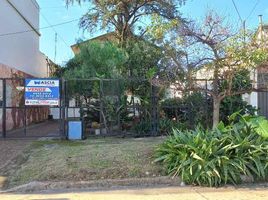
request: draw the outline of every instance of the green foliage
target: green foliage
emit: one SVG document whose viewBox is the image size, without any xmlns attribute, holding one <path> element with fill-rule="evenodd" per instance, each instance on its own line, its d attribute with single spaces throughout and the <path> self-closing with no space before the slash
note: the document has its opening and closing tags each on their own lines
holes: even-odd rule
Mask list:
<svg viewBox="0 0 268 200">
<path fill-rule="evenodd" d="M 200 124 L 205 127 L 209 127 L 211 123 L 210 118 L 211 120 L 211 113 L 212 103 L 210 98 L 205 96 L 205 95 L 200 92 L 190 94 L 186 95 L 182 98 L 167 99 L 165 100 L 161 103 L 161 107 L 166 117 L 170 119 L 174 119 L 174 118 L 179 122 L 184 124 L 188 128 L 195 128 L 197 124 Z"/>
<path fill-rule="evenodd" d="M 139 39 L 132 39 L 134 40 L 129 40 L 126 45 L 125 50 L 127 53 L 129 58 L 125 64 L 124 67 L 124 71 L 123 69 L 122 74 L 126 76 L 127 75 L 131 77 L 131 78 L 150 79 L 157 72 L 156 67 L 158 64 L 162 56 L 161 51 L 161 49 L 147 41 Z"/>
<path fill-rule="evenodd" d="M 119 77 L 119 72 L 122 68 L 124 63 L 128 60 L 125 52 L 114 44 L 110 42 L 89 42 L 80 46 L 80 53 L 78 54 L 66 64 L 66 67 L 64 75 L 65 79 L 80 78 L 89 78 L 93 77 L 106 78 L 115 78 Z"/>
<path fill-rule="evenodd" d="M 243 127 L 246 123 L 246 126 L 252 127 L 256 133 L 265 138 L 268 138 L 268 121 L 265 117 L 261 116 L 253 115 L 246 115 L 241 111 L 239 111 L 234 113 L 227 119 L 229 120 L 229 124 L 225 126 L 224 126 L 223 122 L 219 127 L 222 129 L 220 130 L 227 130 L 231 129 L 234 124 L 237 126 Z"/>
<path fill-rule="evenodd" d="M 150 36 L 157 40 L 159 40 L 163 39 L 168 32 L 172 29 L 179 26 L 180 24 L 180 20 L 176 19 L 171 19 L 168 20 L 163 17 L 162 17 L 158 15 L 154 14 L 153 16 L 152 14 L 151 21 L 152 21 L 151 25 L 148 29 Z"/>
<path fill-rule="evenodd" d="M 185 124 L 166 118 L 160 118 L 158 124 L 158 135 L 167 135 L 171 133 L 173 129 L 178 129 L 183 130 L 181 129 L 186 129 Z M 133 126 L 133 130 L 140 136 L 149 135 L 151 130 L 152 124 L 153 123 L 149 120 L 143 120 L 137 123 Z"/>
<path fill-rule="evenodd" d="M 143 120 L 139 122 L 132 127 L 132 128 L 135 132 L 137 135 L 142 136 L 149 135 L 151 130 L 151 121 L 147 120 Z"/>
<path fill-rule="evenodd" d="M 145 19 L 150 21 L 151 20 L 150 16 L 160 16 L 167 20 L 181 19 L 180 16 L 180 12 L 178 11 L 178 7 L 184 4 L 186 0 L 171 0 L 167 1 L 157 0 L 153 0 L 149 1 L 145 0 L 108 0 L 102 1 L 80 0 L 65 0 L 66 4 L 69 5 L 74 4 L 74 2 L 78 2 L 79 4 L 82 2 L 89 2 L 90 9 L 83 16 L 80 21 L 80 27 L 92 33 L 99 30 L 107 30 L 105 31 L 115 30 L 116 38 L 121 42 L 125 41 L 133 36 L 135 31 L 136 35 L 138 31 L 141 35 L 143 35 L 148 26 L 140 22 Z"/>
<path fill-rule="evenodd" d="M 245 114 L 254 115 L 257 110 L 256 108 L 244 101 L 240 95 L 236 96 L 233 96 L 224 98 L 220 106 L 220 120 L 224 122 L 226 124 L 228 124 L 229 116 L 233 113 L 240 111 L 240 114 L 244 115 Z"/>
<path fill-rule="evenodd" d="M 161 102 L 161 108 L 164 113 L 165 117 L 171 119 L 176 118 L 176 120 L 180 122 L 185 124 L 187 128 L 191 128 L 192 129 L 196 127 L 196 125 L 200 125 L 207 128 L 211 127 L 212 123 L 212 98 L 209 96 L 207 96 L 200 92 L 195 92 L 191 94 L 185 95 L 181 98 L 177 98 L 167 99 Z M 226 97 L 221 101 L 220 108 L 220 120 L 225 124 L 229 124 L 228 117 L 232 114 L 239 111 L 241 115 L 247 114 L 254 115 L 257 109 L 243 100 L 241 95 L 237 95 L 235 96 L 230 96 Z M 237 89 L 237 90 L 241 87 L 246 88 L 249 83 L 248 79 L 235 78 L 235 80 L 233 83 L 233 87 Z M 244 86 L 238 83 L 243 81 Z M 222 82 L 222 87 L 224 87 L 224 82 Z"/>
<path fill-rule="evenodd" d="M 102 94 L 104 89 L 110 93 L 111 93 L 116 86 L 119 91 L 113 93 L 112 95 L 119 95 L 122 93 L 121 88 L 119 83 L 105 84 L 105 81 L 101 81 L 100 79 L 107 78 L 120 78 L 120 71 L 127 59 L 126 52 L 119 48 L 115 44 L 108 42 L 89 42 L 80 46 L 80 53 L 78 54 L 66 64 L 64 71 L 63 77 L 67 80 L 67 86 L 68 98 L 74 98 L 81 102 L 86 102 L 91 98 L 100 99 L 100 91 Z M 96 80 L 79 80 L 82 79 L 89 79 L 93 78 Z M 102 84 L 104 84 L 104 88 Z"/>
<path fill-rule="evenodd" d="M 252 80 L 250 78 L 250 73 L 247 69 L 244 69 L 236 71 L 232 79 L 232 87 L 231 85 L 231 90 L 235 92 L 243 90 L 250 90 L 252 87 Z M 223 79 L 221 82 L 219 87 L 220 91 L 222 91 L 227 90 L 229 86 L 228 85 L 228 81 L 231 81 L 231 80 L 229 80 Z"/>
<path fill-rule="evenodd" d="M 162 135 L 166 135 L 170 134 L 173 130 L 174 129 L 178 129 L 182 130 L 186 129 L 186 125 L 180 122 L 175 121 L 167 118 L 161 118 L 159 121 L 159 133 Z"/>
<path fill-rule="evenodd" d="M 190 184 L 212 186 L 217 186 L 228 183 L 236 184 L 241 182 L 241 176 L 243 175 L 251 177 L 255 180 L 263 180 L 267 178 L 268 174 L 267 156 L 268 150 L 268 141 L 256 133 L 263 128 L 267 131 L 267 125 L 263 126 L 261 120 L 257 123 L 254 117 L 242 117 L 239 121 L 228 126 L 224 126 L 224 124 L 220 123 L 217 129 L 210 131 L 199 128 L 191 131 L 186 131 L 174 130 L 173 132 L 164 143 L 159 146 L 156 151 L 156 162 L 162 162 L 168 174 L 181 177 L 183 181 Z M 238 115 L 237 114 L 231 117 L 233 121 Z"/>
</svg>

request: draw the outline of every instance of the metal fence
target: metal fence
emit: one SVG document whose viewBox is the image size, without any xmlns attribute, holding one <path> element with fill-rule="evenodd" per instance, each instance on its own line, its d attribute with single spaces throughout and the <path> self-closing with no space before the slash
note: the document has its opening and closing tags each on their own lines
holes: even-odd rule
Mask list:
<svg viewBox="0 0 268 200">
<path fill-rule="evenodd" d="M 66 116 L 66 120 L 83 119 L 84 125 L 84 131 L 87 136 L 94 135 L 111 135 L 147 132 L 147 134 L 156 134 L 157 129 L 155 128 L 157 119 L 157 103 L 154 95 L 153 94 L 153 88 L 147 80 L 134 80 L 112 79 L 76 79 L 72 80 L 65 80 L 65 88 Z M 145 129 L 140 131 L 138 127 L 145 121 L 147 122 Z"/>
<path fill-rule="evenodd" d="M 177 88 L 172 88 L 172 84 L 166 85 L 162 85 L 152 84 L 149 80 L 139 79 L 73 79 L 73 80 L 64 80 L 65 90 L 66 121 L 78 119 L 84 121 L 84 131 L 86 136 L 97 135 L 107 135 L 130 134 L 136 136 L 140 136 L 166 134 L 175 125 L 179 128 L 192 128 L 201 120 L 207 127 L 211 124 L 209 108 L 212 105 L 207 93 L 199 92 L 197 96 L 190 94 L 184 94 Z M 189 102 L 185 101 L 181 102 L 182 97 L 189 96 Z M 195 100 L 198 106 L 192 104 L 191 97 Z M 205 88 L 207 86 L 206 82 L 203 83 Z"/>
<path fill-rule="evenodd" d="M 140 136 L 166 134 L 174 125 L 182 127 L 191 128 L 201 121 L 208 126 L 211 118 L 208 107 L 212 104 L 206 93 L 202 92 L 195 96 L 191 93 L 185 94 L 181 92 L 178 88 L 173 88 L 171 84 L 163 86 L 153 85 L 148 80 L 138 79 L 101 79 L 97 78 L 87 79 L 80 79 L 60 80 L 60 106 L 26 106 L 24 103 L 25 78 L 2 78 L 0 81 L 0 111 L 1 117 L 0 124 L 0 134 L 4 137 L 12 137 L 16 138 L 27 137 L 64 137 L 67 135 L 68 121 L 79 120 L 83 121 L 85 136 L 108 135 L 129 135 Z M 194 100 L 197 104 L 193 105 Z M 185 100 L 182 102 L 182 96 Z M 185 97 L 189 97 L 188 101 Z"/>
<path fill-rule="evenodd" d="M 52 137 L 59 136 L 63 135 L 64 129 L 62 114 L 63 107 L 64 106 L 60 105 L 56 107 L 48 106 L 26 106 L 24 97 L 25 85 L 25 78 L 1 78 L 0 81 L 0 121 L 0 135 L 4 138 L 15 138 L 38 137 Z M 56 109 L 60 116 L 58 120 L 51 120 L 51 114 L 50 116 L 51 109 Z"/>
</svg>

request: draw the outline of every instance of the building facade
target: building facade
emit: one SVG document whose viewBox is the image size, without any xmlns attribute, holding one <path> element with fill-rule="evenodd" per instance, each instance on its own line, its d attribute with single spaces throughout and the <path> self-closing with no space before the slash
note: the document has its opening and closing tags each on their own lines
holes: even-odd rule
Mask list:
<svg viewBox="0 0 268 200">
<path fill-rule="evenodd" d="M 26 75 L 38 77 L 46 77 L 48 74 L 48 67 L 45 55 L 39 51 L 39 39 L 41 35 L 39 31 L 39 7 L 36 0 L 1 0 L 0 3 L 0 60 L 0 68 L 2 68 L 0 77 L 10 77 L 11 69 L 13 73 L 17 71 Z M 2 74 L 5 68 L 5 74 Z"/>
<path fill-rule="evenodd" d="M 39 39 L 41 35 L 39 31 L 39 6 L 35 0 L 0 0 L 0 136 L 3 131 L 3 119 L 5 118 L 6 130 L 16 129 L 22 127 L 25 121 L 27 125 L 40 122 L 46 120 L 49 113 L 49 107 L 44 107 L 40 108 L 30 107 L 25 112 L 22 108 L 24 107 L 24 84 L 23 77 L 38 77 L 43 78 L 49 76 L 50 69 L 49 68 L 48 58 L 39 50 Z M 6 96 L 5 101 L 8 108 L 3 108 L 4 95 L 3 92 L 5 86 Z M 3 79 L 4 78 L 13 78 L 5 80 L 5 85 Z M 4 109 L 6 110 L 6 114 L 3 118 Z"/>
</svg>

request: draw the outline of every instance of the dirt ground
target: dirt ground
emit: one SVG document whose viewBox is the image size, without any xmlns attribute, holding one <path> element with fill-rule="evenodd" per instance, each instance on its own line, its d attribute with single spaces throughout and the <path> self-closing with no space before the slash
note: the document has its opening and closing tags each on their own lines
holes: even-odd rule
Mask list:
<svg viewBox="0 0 268 200">
<path fill-rule="evenodd" d="M 32 140 L 5 140 L 1 139 L 0 142 L 0 190 L 3 188 L 7 180 L 7 177 L 1 173 L 6 170 L 12 162 L 11 161 L 13 160 L 32 143 Z"/>
<path fill-rule="evenodd" d="M 23 128 L 15 130 L 9 131 L 7 133 L 7 139 L 4 139 L 0 138 L 0 172 L 10 161 L 21 153 L 27 146 L 40 137 L 53 136 L 59 135 L 59 123 L 56 121 L 48 121 L 43 123 L 31 125 L 27 127 L 26 131 L 26 135 L 25 137 Z"/>
<path fill-rule="evenodd" d="M 10 140 L 0 140 L 0 171 L 14 158 L 20 154 L 33 140 L 25 139 L 18 140 L 14 140 L 8 139 Z"/>
</svg>

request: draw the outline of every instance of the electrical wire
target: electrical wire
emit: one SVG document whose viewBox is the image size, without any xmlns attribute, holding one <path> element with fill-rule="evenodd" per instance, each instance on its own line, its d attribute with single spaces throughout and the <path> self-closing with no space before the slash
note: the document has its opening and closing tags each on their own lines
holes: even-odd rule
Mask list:
<svg viewBox="0 0 268 200">
<path fill-rule="evenodd" d="M 50 7 L 44 7 L 40 8 L 41 10 L 52 9 L 66 9 L 67 11 L 68 7 L 66 6 L 52 6 Z M 69 8 L 77 7 L 81 7 L 81 5 L 73 5 Z"/>
<path fill-rule="evenodd" d="M 241 22 L 243 23 L 243 20 L 237 7 L 234 1 L 235 0 L 232 0 L 232 2 L 237 13 Z"/>
<path fill-rule="evenodd" d="M 51 26 L 51 29 L 53 29 L 55 33 L 56 33 L 66 46 L 67 47 L 69 48 L 69 46 L 62 36 L 58 33 L 54 27 L 55 26 L 52 26 L 45 16 L 40 12 L 41 16 L 42 16 L 49 26 Z"/>
<path fill-rule="evenodd" d="M 246 17 L 246 22 L 255 10 L 257 6 L 260 2 L 260 0 L 257 0 L 254 6 L 250 12 L 247 18 Z"/>
<path fill-rule="evenodd" d="M 77 21 L 81 20 L 79 19 L 81 18 L 77 19 L 76 19 L 60 23 L 48 26 L 42 27 L 37 29 L 35 29 L 39 31 L 40 30 L 46 29 L 59 26 L 71 23 Z M 13 35 L 25 33 L 29 32 L 33 32 L 35 30 L 30 29 L 32 30 L 28 29 L 30 30 L 16 31 L 18 32 L 12 32 L 0 34 L 0 37 Z"/>
</svg>

